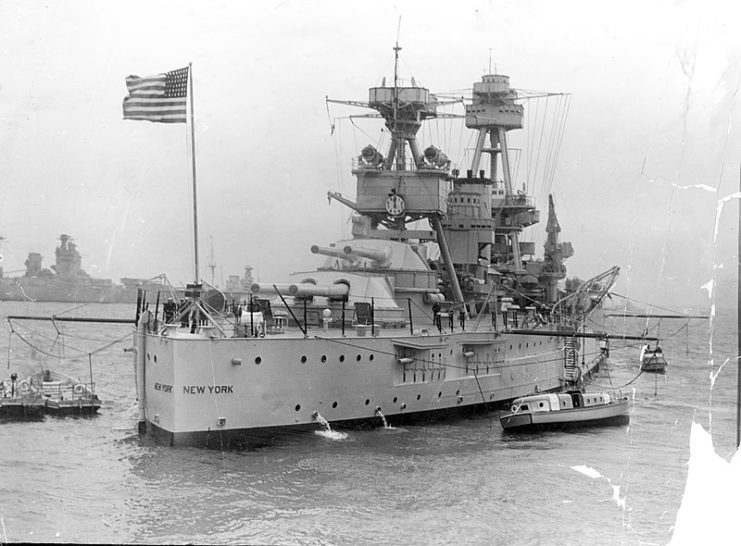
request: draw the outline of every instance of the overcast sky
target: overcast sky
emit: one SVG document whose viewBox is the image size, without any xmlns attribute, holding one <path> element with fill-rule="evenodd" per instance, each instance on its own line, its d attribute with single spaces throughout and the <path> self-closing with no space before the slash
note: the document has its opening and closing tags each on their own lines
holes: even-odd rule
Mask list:
<svg viewBox="0 0 741 546">
<path fill-rule="evenodd" d="M 217 284 L 250 263 L 261 281 L 285 281 L 289 272 L 310 269 L 317 263 L 308 248 L 349 236 L 348 210 L 325 197 L 328 189 L 355 196 L 349 162 L 363 146 L 376 140 L 381 128 L 357 130 L 343 116 L 360 111 L 326 106 L 324 98 L 367 100 L 367 89 L 393 76 L 393 46 L 399 30 L 401 76 L 437 92 L 463 92 L 491 68 L 510 77 L 514 88 L 569 93 L 571 103 L 552 187 L 564 240 L 572 241 L 576 254 L 567 263 L 570 274 L 586 279 L 616 264 L 622 268 L 616 292 L 647 302 L 680 309 L 709 302 L 702 286 L 712 279 L 715 262 L 721 303 L 735 297 L 737 205 L 731 200 L 722 214 L 714 245 L 717 203 L 738 190 L 741 143 L 737 93 L 741 76 L 740 10 L 731 2 L 609 2 L 375 2 L 125 2 L 1 0 L 0 7 L 0 230 L 6 275 L 21 269 L 29 251 L 41 252 L 49 267 L 60 233 L 71 234 L 83 255 L 83 267 L 96 278 L 151 277 L 165 272 L 174 284 L 193 281 L 192 229 L 188 149 L 185 126 L 123 120 L 121 107 L 127 74 L 146 76 L 193 64 L 196 129 L 201 276 L 209 280 L 210 245 L 213 240 Z M 467 168 L 458 148 L 444 151 L 463 169 Z M 450 142 L 433 131 L 434 143 L 421 138 L 421 146 Z M 527 239 L 541 242 L 545 221 Z"/>
</svg>

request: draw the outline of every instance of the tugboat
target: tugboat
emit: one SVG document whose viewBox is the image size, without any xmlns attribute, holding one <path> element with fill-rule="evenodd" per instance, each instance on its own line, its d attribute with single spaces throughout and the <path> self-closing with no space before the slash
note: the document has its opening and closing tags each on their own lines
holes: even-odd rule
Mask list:
<svg viewBox="0 0 741 546">
<path fill-rule="evenodd" d="M 538 394 L 514 399 L 510 412 L 500 417 L 500 424 L 506 432 L 526 432 L 553 429 L 564 429 L 591 426 L 625 425 L 629 423 L 629 399 L 622 395 L 611 395 L 606 392 L 583 392 L 579 390 L 573 390 L 563 393 Z"/>
<path fill-rule="evenodd" d="M 219 446 L 240 445 L 286 430 L 312 430 L 322 421 L 336 426 L 377 424 L 381 418 L 393 424 L 498 405 L 533 392 L 558 391 L 581 380 L 605 360 L 607 334 L 593 330 L 591 320 L 618 274 L 617 266 L 585 282 L 571 280 L 563 290 L 558 284 L 567 277 L 563 261 L 574 253 L 570 243 L 560 242 L 554 199 L 549 197 L 544 258 L 535 260 L 535 244 L 520 241 L 523 230 L 540 222 L 540 213 L 531 197 L 515 189 L 507 133 L 523 127 L 524 105 L 506 75 L 488 74 L 474 84 L 472 97 L 465 102 L 465 124 L 478 135 L 469 169 L 462 174 L 436 145 L 421 148 L 416 136 L 422 124 L 439 116 L 440 100 L 426 88 L 398 81 L 398 45 L 392 86 L 370 87 L 368 102 L 332 101 L 372 109 L 384 120 L 391 141 L 385 154 L 369 144 L 352 163 L 357 182 L 355 200 L 331 191 L 328 196 L 354 210 L 352 238 L 306 249 L 324 259 L 318 269 L 290 274 L 288 283 L 254 283 L 241 313 L 224 313 L 217 299 L 203 297 L 199 281 L 187 287 L 188 304 L 163 323 L 147 309 L 138 309 L 135 358 L 140 432 L 150 432 L 163 443 Z"/>
</svg>

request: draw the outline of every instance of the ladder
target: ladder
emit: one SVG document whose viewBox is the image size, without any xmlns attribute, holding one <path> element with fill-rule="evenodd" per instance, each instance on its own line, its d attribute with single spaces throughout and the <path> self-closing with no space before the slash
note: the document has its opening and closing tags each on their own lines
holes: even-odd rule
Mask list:
<svg viewBox="0 0 741 546">
<path fill-rule="evenodd" d="M 564 353 L 564 366 L 566 383 L 573 385 L 577 383 L 580 376 L 580 371 L 578 365 L 578 351 L 575 343 L 572 339 L 565 342 L 563 351 Z"/>
</svg>

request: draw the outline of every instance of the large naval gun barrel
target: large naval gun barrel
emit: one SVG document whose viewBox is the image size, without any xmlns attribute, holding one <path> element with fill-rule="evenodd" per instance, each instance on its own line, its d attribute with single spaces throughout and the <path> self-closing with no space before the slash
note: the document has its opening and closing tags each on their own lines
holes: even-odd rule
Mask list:
<svg viewBox="0 0 741 546">
<path fill-rule="evenodd" d="M 312 245 L 311 250 L 312 254 L 318 254 L 350 260 L 358 259 L 356 256 L 349 256 L 339 249 L 328 247 L 323 247 L 316 245 Z"/>
<path fill-rule="evenodd" d="M 370 259 L 377 262 L 382 266 L 387 266 L 390 256 L 390 252 L 388 248 L 378 249 L 371 249 L 360 247 L 355 247 L 348 245 L 343 248 L 344 256 L 355 256 Z"/>
<path fill-rule="evenodd" d="M 291 284 L 265 283 L 253 283 L 250 287 L 251 292 L 254 294 L 259 294 L 269 296 L 273 296 L 279 293 L 282 295 L 290 295 L 290 290 Z"/>
<path fill-rule="evenodd" d="M 310 283 L 278 284 L 262 283 L 252 283 L 251 288 L 252 294 L 276 295 L 276 292 L 282 295 L 303 298 L 318 296 L 326 297 L 334 299 L 341 299 L 347 297 L 349 290 L 349 285 L 344 283 L 328 285 L 318 285 Z"/>
</svg>

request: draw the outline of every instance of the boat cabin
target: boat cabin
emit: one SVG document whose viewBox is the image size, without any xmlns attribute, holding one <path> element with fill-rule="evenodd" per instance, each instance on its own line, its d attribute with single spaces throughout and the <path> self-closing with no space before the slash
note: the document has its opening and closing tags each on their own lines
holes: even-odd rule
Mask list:
<svg viewBox="0 0 741 546">
<path fill-rule="evenodd" d="M 570 409 L 574 407 L 570 396 L 566 394 L 545 393 L 543 394 L 534 395 L 518 398 L 513 401 L 512 412 L 541 412 L 556 411 L 562 409 Z"/>
<path fill-rule="evenodd" d="M 545 393 L 518 398 L 513 401 L 512 408 L 512 412 L 545 412 L 584 407 L 588 407 L 609 404 L 611 400 L 609 394 L 600 392 L 588 393 L 583 393 L 579 391 L 572 391 L 565 393 Z"/>
</svg>

